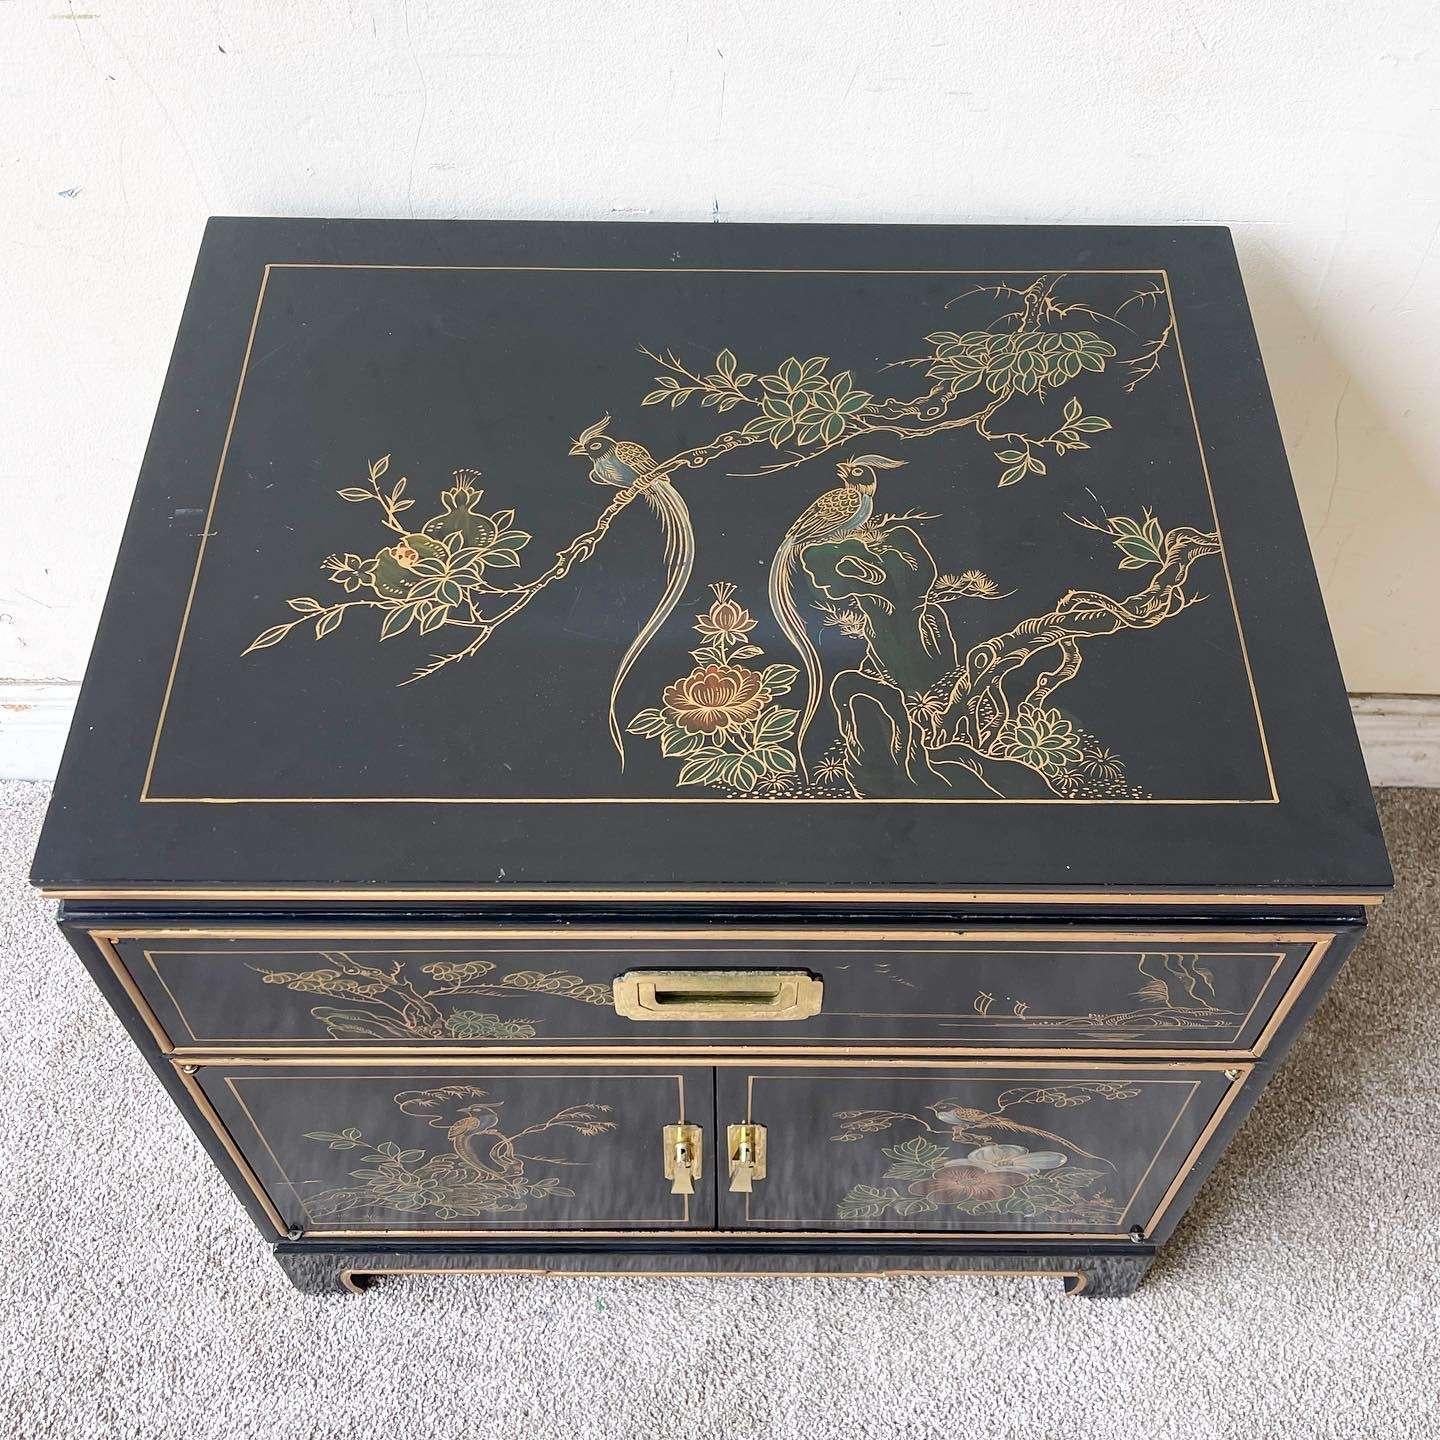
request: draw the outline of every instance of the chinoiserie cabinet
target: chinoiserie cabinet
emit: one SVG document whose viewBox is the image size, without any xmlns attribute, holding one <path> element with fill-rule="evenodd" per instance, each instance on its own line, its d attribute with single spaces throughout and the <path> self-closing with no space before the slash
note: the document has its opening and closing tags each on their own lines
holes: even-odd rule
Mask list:
<svg viewBox="0 0 1440 1440">
<path fill-rule="evenodd" d="M 1074 1294 L 1124 1294 L 1139 1283 L 1391 885 L 1228 234 L 1216 228 L 622 226 L 224 220 L 210 223 L 35 869 L 68 938 L 297 1286 L 322 1291 L 412 1272 L 1017 1272 L 1060 1276 Z"/>
</svg>

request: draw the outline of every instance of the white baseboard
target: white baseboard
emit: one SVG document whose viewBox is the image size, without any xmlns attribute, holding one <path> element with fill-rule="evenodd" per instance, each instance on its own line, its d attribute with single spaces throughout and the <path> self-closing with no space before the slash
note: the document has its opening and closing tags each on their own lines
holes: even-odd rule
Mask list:
<svg viewBox="0 0 1440 1440">
<path fill-rule="evenodd" d="M 1373 785 L 1440 787 L 1440 696 L 1365 695 L 1352 697 L 1352 709 Z M 0 681 L 0 779 L 52 779 L 57 768 L 79 687 L 76 683 Z"/>
<path fill-rule="evenodd" d="M 1372 784 L 1388 786 L 1440 787 L 1440 696 L 1360 695 L 1351 697 L 1352 710 Z"/>
<path fill-rule="evenodd" d="M 0 779 L 54 779 L 80 687 L 74 682 L 0 681 Z"/>
</svg>

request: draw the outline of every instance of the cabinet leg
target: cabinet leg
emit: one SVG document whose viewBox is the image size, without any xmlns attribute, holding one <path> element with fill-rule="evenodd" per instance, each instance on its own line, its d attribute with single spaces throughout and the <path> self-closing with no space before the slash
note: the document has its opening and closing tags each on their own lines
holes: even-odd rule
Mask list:
<svg viewBox="0 0 1440 1440">
<path fill-rule="evenodd" d="M 365 1282 L 359 1278 L 349 1278 L 346 1274 L 347 1260 L 343 1256 L 322 1251 L 282 1250 L 276 1249 L 276 1258 L 292 1284 L 303 1293 L 313 1295 L 355 1294 L 363 1290 Z"/>
<path fill-rule="evenodd" d="M 1080 1279 L 1069 1279 L 1065 1282 L 1067 1294 L 1078 1295 L 1088 1298 L 1112 1298 L 1130 1296 L 1138 1288 L 1154 1259 L 1154 1252 L 1131 1255 L 1097 1256 L 1083 1259 Z"/>
</svg>

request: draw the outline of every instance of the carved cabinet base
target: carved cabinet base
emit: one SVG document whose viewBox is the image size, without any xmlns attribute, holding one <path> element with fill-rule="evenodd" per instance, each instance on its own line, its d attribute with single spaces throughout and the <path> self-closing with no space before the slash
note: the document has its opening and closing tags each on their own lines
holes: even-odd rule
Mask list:
<svg viewBox="0 0 1440 1440">
<path fill-rule="evenodd" d="M 296 1288 L 309 1294 L 361 1293 L 373 1283 L 389 1277 L 445 1275 L 612 1276 L 734 1277 L 748 1275 L 776 1278 L 837 1277 L 874 1280 L 897 1276 L 1016 1276 L 1060 1279 L 1066 1295 L 1100 1298 L 1126 1296 L 1137 1288 L 1154 1258 L 1153 1248 L 1133 1244 L 1124 1249 L 1053 1250 L 993 1248 L 939 1252 L 902 1247 L 790 1248 L 693 1247 L 660 1253 L 631 1249 L 508 1249 L 492 1256 L 470 1247 L 359 1248 L 304 1246 L 280 1242 L 275 1248 L 277 1259 Z"/>
</svg>

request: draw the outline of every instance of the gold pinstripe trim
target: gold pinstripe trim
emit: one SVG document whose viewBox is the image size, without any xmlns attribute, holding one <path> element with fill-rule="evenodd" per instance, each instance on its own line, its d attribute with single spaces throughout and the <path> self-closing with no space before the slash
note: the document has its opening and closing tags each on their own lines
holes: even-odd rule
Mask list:
<svg viewBox="0 0 1440 1440">
<path fill-rule="evenodd" d="M 210 1126 L 281 1238 L 288 1236 L 288 1230 L 280 1214 L 245 1157 L 236 1144 L 212 1104 L 186 1068 L 177 1064 L 174 1071 L 201 1115 Z"/>
<path fill-rule="evenodd" d="M 1060 1057 L 1106 1057 L 1142 1060 L 1195 1057 L 1211 1060 L 1249 1060 L 1262 1055 L 1328 952 L 1337 932 L 1308 929 L 1094 930 L 998 928 L 889 930 L 872 928 L 790 930 L 771 928 L 704 930 L 651 926 L 641 929 L 549 927 L 459 927 L 418 925 L 400 928 L 220 926 L 101 927 L 87 931 L 162 1051 L 172 1056 L 211 1057 L 245 1041 L 175 1044 L 131 976 L 114 945 L 119 940 L 185 939 L 466 940 L 493 939 L 643 939 L 655 941 L 702 938 L 714 941 L 782 939 L 798 948 L 837 940 L 900 943 L 907 939 L 965 943 L 993 941 L 1051 941 L 1059 945 L 1094 941 L 1168 944 L 1192 941 L 1289 944 L 1310 943 L 1312 950 L 1280 997 L 1254 1047 L 1181 1052 L 1172 1047 L 1047 1047 L 1044 1053 Z M 332 1042 L 269 1042 L 251 1060 L 364 1059 L 403 1055 L 451 1059 L 513 1056 L 546 1057 L 592 1056 L 702 1058 L 709 1064 L 723 1064 L 727 1055 L 742 1063 L 749 1057 L 802 1055 L 980 1057 L 1034 1057 L 1036 1046 L 965 1044 L 939 1046 L 908 1044 L 902 1038 L 886 1044 L 820 1044 L 812 1047 L 743 1044 L 605 1045 L 581 1039 L 557 1046 L 528 1046 L 522 1049 L 400 1046 L 339 1046 Z"/>
<path fill-rule="evenodd" d="M 386 1239 L 609 1238 L 632 1240 L 652 1238 L 702 1238 L 753 1243 L 759 1235 L 776 1235 L 776 1231 L 708 1229 L 700 1226 L 682 1230 L 643 1227 L 608 1231 L 579 1225 L 559 1230 L 437 1230 L 369 1229 L 361 1231 L 305 1229 L 305 1238 L 315 1240 L 370 1240 L 379 1245 Z M 1129 1232 L 1065 1232 L 853 1231 L 796 1229 L 785 1234 L 823 1242 L 836 1239 L 884 1239 L 1014 1244 L 1016 1240 L 1114 1242 L 1131 1240 Z M 498 1066 L 541 1069 L 556 1065 L 574 1068 L 576 1056 L 563 1061 L 491 1057 L 457 1059 L 418 1057 L 347 1064 L 330 1059 L 290 1060 L 284 1057 L 214 1056 L 206 1059 L 205 1067 L 323 1066 L 341 1071 L 413 1066 L 423 1059 L 425 1069 L 461 1065 L 476 1069 Z M 172 1056 L 178 1076 L 282 1236 L 288 1233 L 261 1183 L 185 1065 Z M 1254 1071 L 1252 1065 L 1242 1065 L 1142 1233 L 1150 1235 L 1206 1148 L 1216 1128 Z M 908 1059 L 875 1061 L 861 1069 L 916 1068 L 980 1071 L 988 1069 L 1099 1070 L 1123 1073 L 1127 1066 L 1099 1061 L 1063 1063 L 1031 1058 L 1018 1067 L 1015 1061 L 967 1061 L 948 1064 Z M 789 1069 L 857 1068 L 851 1061 L 790 1056 L 788 1060 L 749 1060 L 739 1057 L 719 1065 L 783 1066 Z M 1173 1061 L 1138 1066 L 1149 1070 L 1211 1073 L 1227 1069 L 1221 1063 Z M 673 1062 L 626 1059 L 613 1062 L 616 1069 L 657 1069 Z"/>
<path fill-rule="evenodd" d="M 1144 1233 L 1147 1237 L 1154 1232 L 1176 1196 L 1207 1149 L 1215 1132 L 1249 1080 L 1252 1070 L 1246 1066 L 1232 1081 L 1172 1182 L 1162 1197 L 1156 1209 L 1144 1227 Z"/>
<path fill-rule="evenodd" d="M 311 269 L 446 273 L 545 273 L 682 275 L 687 274 L 810 274 L 886 276 L 1039 275 L 1050 273 L 1030 266 L 977 268 L 775 267 L 652 265 L 620 266 L 408 263 L 274 261 L 264 263 L 225 433 L 214 473 L 203 528 L 138 798 L 140 803 L 221 804 L 599 804 L 682 805 L 714 802 L 683 797 L 556 797 L 507 799 L 453 796 L 275 796 L 269 797 L 161 796 L 151 793 L 155 768 L 209 538 L 272 270 L 302 271 Z M 1180 320 L 1166 267 L 1137 267 L 1131 270 L 1063 266 L 1064 274 L 1159 275 L 1162 279 L 1180 371 L 1211 516 L 1219 545 L 1221 564 L 1269 791 L 1264 799 L 1076 800 L 1023 800 L 865 799 L 786 802 L 794 804 L 1011 805 L 1217 805 L 1280 804 L 1267 732 L 1224 545 L 1224 535 L 1185 356 Z M 742 799 L 731 803 L 767 804 L 771 801 Z"/>
</svg>

